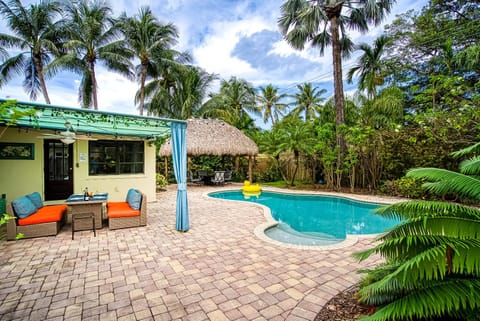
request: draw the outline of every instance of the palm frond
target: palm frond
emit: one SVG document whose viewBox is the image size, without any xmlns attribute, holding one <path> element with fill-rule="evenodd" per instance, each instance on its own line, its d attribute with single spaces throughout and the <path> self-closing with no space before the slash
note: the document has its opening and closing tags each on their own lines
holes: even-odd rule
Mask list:
<svg viewBox="0 0 480 321">
<path fill-rule="evenodd" d="M 461 162 L 459 167 L 462 174 L 469 175 L 480 175 L 480 156 L 476 156 L 472 158 Z"/>
<path fill-rule="evenodd" d="M 441 195 L 450 193 L 454 193 L 463 197 L 475 200 L 480 200 L 480 180 L 475 177 L 469 176 L 459 173 L 443 169 L 431 168 L 418 168 L 409 171 L 406 176 L 408 177 L 425 178 L 434 181 L 434 183 L 425 183 L 424 185 L 427 190 Z"/>
<path fill-rule="evenodd" d="M 452 153 L 451 155 L 454 157 L 459 157 L 474 153 L 480 153 L 480 142 L 473 145 L 467 147 L 458 151 Z"/>
<path fill-rule="evenodd" d="M 3 78 L 7 81 L 8 81 L 13 77 L 16 75 L 21 75 L 22 73 L 27 60 L 26 56 L 22 53 L 8 58 L 0 65 L 0 73 Z"/>
<path fill-rule="evenodd" d="M 458 317 L 462 319 L 480 307 L 480 280 L 466 280 L 460 279 L 454 279 L 444 280 L 441 282 L 429 282 L 425 284 L 420 284 L 418 288 L 410 292 L 398 299 L 379 308 L 375 314 L 359 319 L 363 321 L 384 321 L 411 320 L 416 318 L 425 319 L 445 317 L 452 316 L 452 319 Z M 366 303 L 373 304 L 370 296 L 362 296 L 362 298 L 367 298 Z"/>
<path fill-rule="evenodd" d="M 55 74 L 58 70 L 63 69 L 73 72 L 77 74 L 83 75 L 83 73 L 88 72 L 88 67 L 85 62 L 78 58 L 75 54 L 71 53 L 72 54 L 67 54 L 59 57 L 51 62 L 46 68 L 46 72 L 50 74 L 50 73 Z"/>
<path fill-rule="evenodd" d="M 28 94 L 29 92 L 30 99 L 35 101 L 40 91 L 40 87 L 39 74 L 35 66 L 33 59 L 27 58 L 23 67 L 24 69 L 23 73 L 25 77 L 23 81 L 23 87 Z"/>
<path fill-rule="evenodd" d="M 428 236 L 422 237 L 412 236 L 414 237 L 404 237 L 387 241 L 379 247 L 375 249 L 381 254 L 387 254 L 391 256 L 387 259 L 396 262 L 402 257 L 402 262 L 396 271 L 384 279 L 387 280 L 394 280 L 401 283 L 404 288 L 414 287 L 415 283 L 421 280 L 442 279 L 451 271 L 447 271 L 447 247 L 452 250 L 454 259 L 449 267 L 453 273 L 475 277 L 480 276 L 480 256 L 474 256 L 480 254 L 480 242 L 474 239 L 458 240 L 450 237 L 432 237 Z M 418 245 L 420 240 L 422 244 Z"/>
<path fill-rule="evenodd" d="M 480 209 L 456 203 L 435 201 L 409 201 L 407 202 L 402 202 L 380 207 L 374 211 L 378 214 L 387 218 L 403 220 L 421 217 L 430 217 L 449 216 L 467 218 L 476 220 L 480 219 Z"/>
<path fill-rule="evenodd" d="M 22 49 L 25 49 L 23 45 L 24 44 L 24 40 L 21 39 L 21 38 L 11 35 L 0 33 L 0 46 L 2 46 L 4 48 L 9 48 L 18 47 Z"/>
<path fill-rule="evenodd" d="M 425 217 L 399 224 L 390 230 L 383 234 L 377 239 L 381 240 L 392 239 L 398 237 L 410 235 L 437 235 L 462 239 L 467 239 L 469 238 L 474 239 L 480 236 L 480 220 L 449 217 L 441 217 L 431 218 Z"/>
</svg>

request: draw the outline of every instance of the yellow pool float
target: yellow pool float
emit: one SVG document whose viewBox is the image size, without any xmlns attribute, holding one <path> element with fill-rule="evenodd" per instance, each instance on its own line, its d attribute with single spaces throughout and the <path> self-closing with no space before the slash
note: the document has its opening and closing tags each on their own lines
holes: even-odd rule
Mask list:
<svg viewBox="0 0 480 321">
<path fill-rule="evenodd" d="M 258 199 L 261 194 L 261 191 L 255 192 L 248 192 L 242 191 L 242 193 L 244 197 L 244 199 L 248 200 L 252 197 L 256 198 Z"/>
<path fill-rule="evenodd" d="M 261 191 L 261 188 L 259 184 L 251 184 L 250 181 L 244 181 L 244 186 L 243 184 L 242 190 L 243 192 L 252 193 L 257 193 Z"/>
</svg>

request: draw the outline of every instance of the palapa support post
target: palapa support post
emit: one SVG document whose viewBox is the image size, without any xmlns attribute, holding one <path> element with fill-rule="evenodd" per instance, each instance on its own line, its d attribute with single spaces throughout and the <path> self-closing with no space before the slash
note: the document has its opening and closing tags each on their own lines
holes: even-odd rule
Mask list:
<svg viewBox="0 0 480 321">
<path fill-rule="evenodd" d="M 252 157 L 250 154 L 248 157 L 248 174 L 250 182 L 254 183 L 253 182 L 253 168 Z"/>
<path fill-rule="evenodd" d="M 164 158 L 164 174 L 165 178 L 169 179 L 168 178 L 168 158 L 166 155 Z"/>
</svg>

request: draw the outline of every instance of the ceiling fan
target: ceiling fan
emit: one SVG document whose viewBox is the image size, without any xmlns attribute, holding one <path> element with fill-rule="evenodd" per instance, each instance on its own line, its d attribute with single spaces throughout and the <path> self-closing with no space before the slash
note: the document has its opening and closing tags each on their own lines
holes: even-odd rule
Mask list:
<svg viewBox="0 0 480 321">
<path fill-rule="evenodd" d="M 87 135 L 79 135 L 75 133 L 73 127 L 71 123 L 67 121 L 65 124 L 66 130 L 62 131 L 57 134 L 44 134 L 38 138 L 56 139 L 60 139 L 64 144 L 71 144 L 75 142 L 75 140 L 98 140 Z"/>
</svg>

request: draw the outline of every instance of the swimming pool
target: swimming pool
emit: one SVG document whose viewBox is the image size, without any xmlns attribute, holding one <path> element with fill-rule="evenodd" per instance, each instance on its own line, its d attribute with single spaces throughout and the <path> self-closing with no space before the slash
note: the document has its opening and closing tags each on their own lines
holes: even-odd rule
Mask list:
<svg viewBox="0 0 480 321">
<path fill-rule="evenodd" d="M 253 202 L 267 206 L 271 211 L 271 215 L 279 223 L 274 226 L 267 228 L 264 232 L 268 237 L 280 242 L 298 245 L 330 245 L 344 241 L 348 235 L 376 234 L 382 232 L 398 223 L 398 220 L 386 219 L 374 214 L 374 209 L 378 208 L 380 204 L 361 202 L 345 198 L 321 195 L 289 194 L 265 191 L 258 195 L 245 195 L 240 191 L 223 191 L 210 193 L 209 196 L 222 199 Z"/>
</svg>

